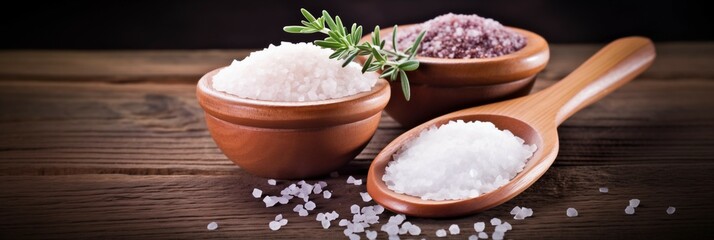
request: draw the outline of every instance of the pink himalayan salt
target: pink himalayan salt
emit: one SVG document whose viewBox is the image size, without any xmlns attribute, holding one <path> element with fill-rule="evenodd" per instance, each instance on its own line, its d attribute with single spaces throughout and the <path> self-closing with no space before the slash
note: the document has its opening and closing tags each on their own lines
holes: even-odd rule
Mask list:
<svg viewBox="0 0 714 240">
<path fill-rule="evenodd" d="M 397 44 L 400 50 L 405 50 L 410 47 L 416 38 L 423 30 L 427 30 L 418 53 L 418 56 L 457 59 L 482 58 L 490 58 L 505 55 L 522 49 L 526 44 L 526 39 L 518 33 L 506 28 L 495 20 L 481 17 L 477 15 L 466 15 L 449 13 L 407 29 L 398 30 Z M 388 41 L 385 47 L 391 48 L 391 33 L 383 38 Z"/>
</svg>

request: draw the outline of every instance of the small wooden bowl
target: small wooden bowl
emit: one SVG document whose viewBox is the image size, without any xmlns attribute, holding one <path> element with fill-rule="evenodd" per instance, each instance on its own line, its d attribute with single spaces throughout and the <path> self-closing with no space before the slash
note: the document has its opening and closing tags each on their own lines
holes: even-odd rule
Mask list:
<svg viewBox="0 0 714 240">
<path fill-rule="evenodd" d="M 215 90 L 212 86 L 212 78 L 221 69 L 216 69 L 203 76 L 199 81 L 197 87 L 197 98 L 205 113 L 206 124 L 211 135 L 222 152 L 238 166 L 255 175 L 268 178 L 289 179 L 306 178 L 326 174 L 346 164 L 361 152 L 375 132 L 381 117 L 381 112 L 390 98 L 389 83 L 381 78 L 370 91 L 338 99 L 304 102 L 281 102 L 246 99 Z"/>
<path fill-rule="evenodd" d="M 384 110 L 404 127 L 413 127 L 435 117 L 457 110 L 527 95 L 532 88 L 537 74 L 544 69 L 549 59 L 549 48 L 547 42 L 540 36 L 532 32 L 517 28 L 506 27 L 520 34 L 526 38 L 526 46 L 518 51 L 502 56 L 491 58 L 457 59 L 448 59 L 416 56 L 420 63 L 418 70 L 406 72 L 410 81 L 411 97 L 409 103 L 402 97 L 400 82 L 391 82 L 394 96 Z M 380 31 L 381 37 L 391 33 L 393 28 L 387 28 Z M 416 26 L 415 24 L 399 26 L 399 30 L 404 30 Z M 361 41 L 370 41 L 372 35 L 365 35 Z M 363 63 L 367 59 L 362 56 L 358 60 Z"/>
</svg>

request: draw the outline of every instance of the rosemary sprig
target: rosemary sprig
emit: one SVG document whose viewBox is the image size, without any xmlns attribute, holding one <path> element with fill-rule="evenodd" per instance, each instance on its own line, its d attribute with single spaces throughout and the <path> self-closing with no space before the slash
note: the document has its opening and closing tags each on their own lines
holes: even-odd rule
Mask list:
<svg viewBox="0 0 714 240">
<path fill-rule="evenodd" d="M 415 57 L 425 32 L 421 32 L 411 47 L 402 52 L 398 50 L 396 42 L 397 26 L 395 25 L 393 29 L 392 40 L 391 38 L 393 49 L 384 49 L 385 41 L 380 38 L 380 27 L 376 26 L 371 36 L 371 40 L 360 44 L 359 42 L 362 35 L 362 26 L 355 24 L 351 25 L 350 31 L 347 31 L 339 16 L 332 18 L 328 12 L 323 9 L 321 17 L 316 18 L 309 12 L 302 7 L 301 11 L 306 20 L 301 20 L 302 26 L 287 26 L 282 29 L 289 33 L 300 33 L 304 34 L 315 33 L 322 33 L 327 35 L 326 39 L 313 41 L 315 45 L 334 50 L 334 53 L 328 57 L 340 60 L 344 60 L 343 67 L 347 66 L 351 62 L 358 56 L 368 56 L 362 68 L 362 72 L 382 70 L 381 78 L 388 78 L 392 81 L 400 80 L 405 99 L 409 102 L 410 96 L 409 81 L 405 71 L 413 71 L 419 67 L 419 61 Z"/>
</svg>

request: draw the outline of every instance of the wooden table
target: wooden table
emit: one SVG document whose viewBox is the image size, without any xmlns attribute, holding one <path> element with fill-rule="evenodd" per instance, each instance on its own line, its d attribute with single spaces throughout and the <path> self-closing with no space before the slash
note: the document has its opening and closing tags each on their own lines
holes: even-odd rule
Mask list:
<svg viewBox="0 0 714 240">
<path fill-rule="evenodd" d="M 262 201 L 251 196 L 252 189 L 256 187 L 275 195 L 289 182 L 280 180 L 278 186 L 268 186 L 265 179 L 248 175 L 224 157 L 209 136 L 194 94 L 196 81 L 203 73 L 247 55 L 248 51 L 0 51 L 0 239 L 39 238 L 43 239 L 108 238 L 133 239 L 176 238 L 186 239 L 249 238 L 289 239 L 344 239 L 336 220 L 330 229 L 324 231 L 315 220 L 315 213 L 335 210 L 343 217 L 349 216 L 349 206 L 355 203 L 363 204 L 358 193 L 365 191 L 365 187 L 344 184 L 348 175 L 364 179 L 371 159 L 387 143 L 404 131 L 386 114 L 370 145 L 357 159 L 342 169 L 338 178 L 325 178 L 334 194 L 332 199 L 315 199 L 318 209 L 308 217 L 299 217 L 291 211 L 295 203 L 266 209 Z M 464 239 L 474 233 L 473 223 L 499 217 L 514 225 L 505 237 L 515 239 L 553 239 L 666 238 L 681 239 L 686 236 L 703 239 L 714 238 L 714 79 L 714 43 L 658 43 L 658 57 L 655 64 L 636 80 L 575 115 L 560 127 L 561 149 L 556 162 L 542 178 L 518 197 L 498 207 L 476 215 L 454 219 L 407 219 L 423 228 L 422 237 L 433 239 L 435 230 L 457 223 L 463 230 L 456 238 Z M 541 74 L 535 88 L 539 90 L 564 77 L 602 45 L 554 45 L 549 67 Z M 525 220 L 513 220 L 508 213 L 516 205 L 534 208 L 534 216 Z M 279 212 L 289 219 L 289 224 L 278 231 L 269 231 L 268 224 Z M 632 197 L 643 200 L 635 215 L 625 215 L 624 210 Z M 564 213 L 568 207 L 575 207 L 581 215 L 570 219 Z M 214 220 L 220 224 L 219 230 L 207 231 L 206 225 Z M 669 205 L 678 208 L 672 216 L 664 212 Z M 609 193 L 599 193 L 598 187 L 609 187 Z M 389 216 L 384 214 L 380 220 L 385 223 Z"/>
</svg>

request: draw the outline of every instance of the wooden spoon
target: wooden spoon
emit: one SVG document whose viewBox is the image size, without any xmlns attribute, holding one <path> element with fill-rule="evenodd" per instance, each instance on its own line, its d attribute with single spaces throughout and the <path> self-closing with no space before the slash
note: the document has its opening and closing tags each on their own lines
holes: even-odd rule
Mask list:
<svg viewBox="0 0 714 240">
<path fill-rule="evenodd" d="M 529 187 L 547 171 L 557 156 L 559 145 L 557 126 L 579 110 L 603 97 L 634 78 L 648 68 L 655 58 L 655 47 L 649 39 L 641 37 L 628 37 L 616 40 L 603 48 L 569 75 L 549 88 L 528 96 L 497 103 L 462 110 L 442 116 L 415 127 L 394 140 L 381 151 L 371 164 L 367 179 L 367 188 L 369 193 L 377 203 L 394 212 L 421 217 L 450 217 L 476 213 L 499 205 L 511 199 Z M 432 126 L 439 126 L 449 121 L 459 119 L 469 121 L 479 120 L 492 122 L 500 129 L 507 129 L 525 140 L 527 144 L 536 144 L 538 148 L 523 170 L 513 179 L 505 185 L 491 192 L 470 199 L 441 201 L 423 200 L 417 197 L 396 193 L 390 190 L 382 180 L 387 164 L 404 143 L 416 137 L 423 130 Z"/>
</svg>

